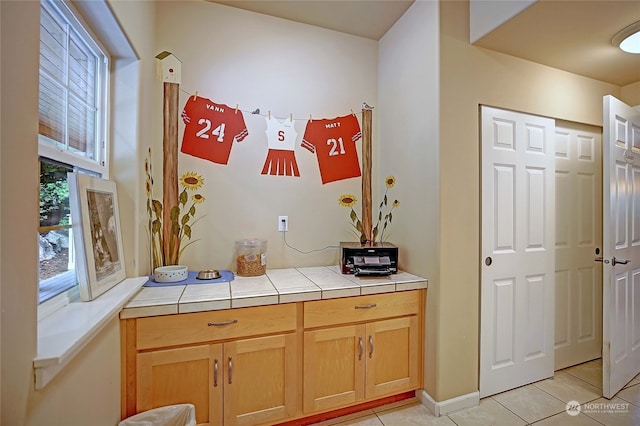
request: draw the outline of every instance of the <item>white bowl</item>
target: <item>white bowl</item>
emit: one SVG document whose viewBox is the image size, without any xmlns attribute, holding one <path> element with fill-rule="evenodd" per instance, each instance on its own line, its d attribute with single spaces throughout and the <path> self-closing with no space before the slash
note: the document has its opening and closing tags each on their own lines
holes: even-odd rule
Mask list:
<svg viewBox="0 0 640 426">
<path fill-rule="evenodd" d="M 169 266 L 165 266 L 159 267 L 154 270 L 154 280 L 157 282 L 176 282 L 185 280 L 188 276 L 187 266 L 181 265 L 171 265 Z"/>
</svg>

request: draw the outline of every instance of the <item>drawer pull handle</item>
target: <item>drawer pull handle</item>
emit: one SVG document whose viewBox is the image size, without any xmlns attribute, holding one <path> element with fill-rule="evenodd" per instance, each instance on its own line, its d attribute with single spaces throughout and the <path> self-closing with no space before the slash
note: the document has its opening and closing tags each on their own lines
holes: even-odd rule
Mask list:
<svg viewBox="0 0 640 426">
<path fill-rule="evenodd" d="M 214 359 L 214 387 L 217 387 L 218 385 L 218 359 Z"/>
<path fill-rule="evenodd" d="M 219 322 L 210 322 L 209 321 L 208 326 L 223 326 L 233 324 L 238 322 L 237 318 L 233 320 L 231 320 Z"/>
<path fill-rule="evenodd" d="M 359 355 L 358 360 L 361 360 L 362 358 L 363 353 L 364 349 L 363 341 L 362 337 L 359 337 Z"/>
<path fill-rule="evenodd" d="M 232 357 L 229 357 L 228 360 L 228 376 L 229 376 L 228 380 L 228 384 L 232 384 L 232 372 L 233 368 L 232 361 Z"/>
<path fill-rule="evenodd" d="M 357 305 L 356 304 L 355 309 L 369 309 L 374 308 L 378 305 L 374 303 L 367 305 Z"/>
<path fill-rule="evenodd" d="M 372 335 L 370 335 L 369 338 L 369 343 L 370 347 L 369 358 L 373 358 L 372 357 L 374 350 L 374 343 Z"/>
</svg>

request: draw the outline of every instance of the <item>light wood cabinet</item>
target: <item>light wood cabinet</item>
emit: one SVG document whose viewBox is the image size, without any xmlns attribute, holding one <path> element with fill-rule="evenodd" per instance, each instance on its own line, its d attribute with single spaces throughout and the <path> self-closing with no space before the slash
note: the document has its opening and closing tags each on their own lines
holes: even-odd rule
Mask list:
<svg viewBox="0 0 640 426">
<path fill-rule="evenodd" d="M 214 387 L 214 362 L 222 359 L 222 345 L 201 345 L 185 348 L 158 350 L 137 354 L 136 403 L 135 412 L 140 412 L 162 406 L 183 403 L 192 403 L 196 408 L 197 423 L 212 424 L 219 424 L 221 419 L 216 421 L 223 411 L 219 403 L 222 401 L 222 388 L 221 383 Z"/>
<path fill-rule="evenodd" d="M 138 337 L 126 345 L 125 364 L 129 367 L 125 377 L 125 412 L 127 416 L 157 407 L 181 403 L 192 403 L 196 407 L 196 423 L 214 425 L 249 425 L 268 424 L 295 416 L 298 405 L 298 370 L 296 359 L 298 353 L 297 322 L 297 307 L 293 304 L 213 312 L 214 315 L 189 314 L 138 319 L 123 328 Z M 286 331 L 276 334 L 246 338 L 240 337 L 269 333 L 275 330 Z M 168 347 L 177 343 L 190 343 L 179 347 Z M 130 358 L 135 356 L 135 375 L 131 370 L 134 364 Z M 250 315 L 254 309 L 259 318 Z M 164 330 L 166 339 L 161 338 Z"/>
<path fill-rule="evenodd" d="M 215 426 L 276 424 L 337 409 L 350 409 L 358 404 L 396 395 L 422 387 L 422 344 L 425 290 L 414 290 L 394 293 L 195 313 L 128 319 L 121 320 L 123 356 L 122 419 L 156 407 L 189 402 L 195 405 L 197 423 Z"/>
<path fill-rule="evenodd" d="M 422 355 L 420 317 L 422 298 L 419 291 L 311 302 L 305 305 L 305 327 L 322 326 L 317 329 L 304 330 L 304 343 L 303 404 L 305 414 L 325 411 L 420 388 L 422 383 L 421 364 Z M 345 321 L 355 323 L 344 325 Z M 319 312 L 326 312 L 323 317 Z"/>
</svg>

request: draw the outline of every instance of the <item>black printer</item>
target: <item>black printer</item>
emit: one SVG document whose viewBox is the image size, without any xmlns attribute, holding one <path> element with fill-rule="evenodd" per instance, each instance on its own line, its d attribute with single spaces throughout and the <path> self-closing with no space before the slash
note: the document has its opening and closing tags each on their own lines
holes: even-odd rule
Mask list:
<svg viewBox="0 0 640 426">
<path fill-rule="evenodd" d="M 356 242 L 340 242 L 341 251 L 340 264 L 342 274 L 353 274 L 359 276 L 382 276 L 397 273 L 398 251 L 398 247 L 390 243 L 371 243 L 363 244 Z"/>
</svg>

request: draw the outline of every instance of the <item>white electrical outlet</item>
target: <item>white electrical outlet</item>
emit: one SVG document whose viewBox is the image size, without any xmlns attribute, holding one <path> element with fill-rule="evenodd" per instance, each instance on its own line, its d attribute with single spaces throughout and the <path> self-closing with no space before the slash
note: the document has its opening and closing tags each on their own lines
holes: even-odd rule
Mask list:
<svg viewBox="0 0 640 426">
<path fill-rule="evenodd" d="M 278 231 L 283 232 L 289 231 L 288 230 L 288 216 L 279 216 L 278 219 Z"/>
</svg>

